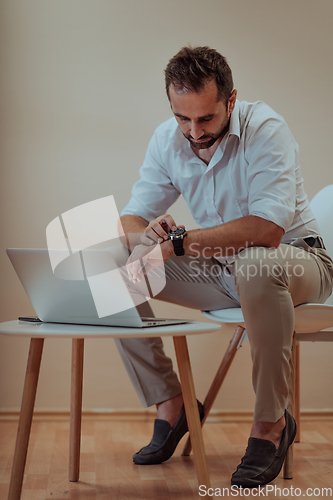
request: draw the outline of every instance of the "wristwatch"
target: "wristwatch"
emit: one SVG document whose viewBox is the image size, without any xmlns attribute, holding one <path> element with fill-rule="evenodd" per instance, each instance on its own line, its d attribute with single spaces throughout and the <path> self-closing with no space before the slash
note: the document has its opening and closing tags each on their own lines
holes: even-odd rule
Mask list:
<svg viewBox="0 0 333 500">
<path fill-rule="evenodd" d="M 183 228 L 178 228 L 174 231 L 170 231 L 168 234 L 172 242 L 174 249 L 175 255 L 178 256 L 182 256 L 184 255 L 183 240 L 187 233 L 185 229 Z"/>
</svg>

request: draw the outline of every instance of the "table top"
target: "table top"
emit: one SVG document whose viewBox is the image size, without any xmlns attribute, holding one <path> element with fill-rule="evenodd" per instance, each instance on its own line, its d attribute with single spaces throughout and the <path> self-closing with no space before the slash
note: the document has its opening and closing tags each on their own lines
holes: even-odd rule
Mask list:
<svg viewBox="0 0 333 500">
<path fill-rule="evenodd" d="M 212 332 L 220 328 L 221 324 L 212 323 L 198 322 L 194 321 L 189 323 L 155 327 L 140 328 L 130 327 L 114 327 L 86 325 L 47 323 L 31 323 L 15 320 L 12 321 L 0 323 L 0 333 L 7 335 L 35 338 L 103 338 L 112 337 L 117 338 L 124 337 L 128 338 L 139 337 L 185 336 L 189 335 Z"/>
</svg>

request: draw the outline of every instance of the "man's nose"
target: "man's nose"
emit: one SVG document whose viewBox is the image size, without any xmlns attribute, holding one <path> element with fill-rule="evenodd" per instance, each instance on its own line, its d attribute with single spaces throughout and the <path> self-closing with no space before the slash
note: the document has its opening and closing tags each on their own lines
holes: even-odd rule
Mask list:
<svg viewBox="0 0 333 500">
<path fill-rule="evenodd" d="M 204 131 L 202 129 L 201 125 L 193 121 L 191 123 L 191 129 L 190 133 L 192 138 L 195 140 L 201 139 L 199 138 L 204 135 Z"/>
</svg>

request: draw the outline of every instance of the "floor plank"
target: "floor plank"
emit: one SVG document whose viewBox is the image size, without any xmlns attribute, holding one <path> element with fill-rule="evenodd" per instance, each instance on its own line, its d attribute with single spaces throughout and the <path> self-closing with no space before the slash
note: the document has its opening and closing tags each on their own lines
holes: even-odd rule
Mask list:
<svg viewBox="0 0 333 500">
<path fill-rule="evenodd" d="M 185 439 L 183 439 L 172 458 L 166 464 L 151 466 L 138 466 L 133 463 L 131 457 L 141 447 L 150 441 L 152 433 L 152 422 L 101 420 L 82 419 L 82 435 L 80 481 L 72 484 L 68 479 L 69 421 L 61 421 L 46 419 L 33 422 L 21 500 L 188 500 L 213 497 L 199 495 L 193 458 L 180 456 Z M 269 492 L 268 498 L 293 499 L 297 496 L 307 496 L 307 489 L 311 487 L 313 496 L 323 498 L 331 496 L 323 488 L 333 489 L 333 420 L 319 422 L 308 420 L 302 423 L 302 441 L 294 446 L 294 479 L 285 481 L 281 474 L 270 486 L 275 489 Z M 209 470 L 213 489 L 222 492 L 220 496 L 231 497 L 230 478 L 245 451 L 251 423 L 206 423 L 203 432 Z M 6 500 L 8 491 L 17 427 L 17 421 L 0 421 L 0 500 Z M 301 495 L 295 495 L 295 488 L 299 488 Z M 243 491 L 250 497 L 259 496 Z"/>
</svg>

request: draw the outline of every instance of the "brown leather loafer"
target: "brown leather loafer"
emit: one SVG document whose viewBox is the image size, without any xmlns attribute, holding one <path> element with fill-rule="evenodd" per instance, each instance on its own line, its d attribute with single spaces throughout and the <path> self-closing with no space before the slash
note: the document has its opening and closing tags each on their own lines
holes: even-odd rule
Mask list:
<svg viewBox="0 0 333 500">
<path fill-rule="evenodd" d="M 281 469 L 288 449 L 295 437 L 296 433 L 296 423 L 294 419 L 286 409 L 285 416 L 286 424 L 281 439 L 279 447 L 277 449 L 274 443 L 268 440 L 249 437 L 248 444 L 245 454 L 232 477 L 231 484 L 243 487 L 255 487 L 260 485 L 264 485 L 274 480 L 278 475 Z"/>
<path fill-rule="evenodd" d="M 179 416 L 175 424 L 172 428 L 168 422 L 160 419 L 156 419 L 154 425 L 154 431 L 152 439 L 148 446 L 144 447 L 133 456 L 133 463 L 140 465 L 146 465 L 159 464 L 169 459 L 174 452 L 181 438 L 188 432 L 188 428 L 184 406 L 183 406 Z M 204 409 L 202 404 L 198 400 L 198 407 L 201 421 L 204 417 Z"/>
</svg>

